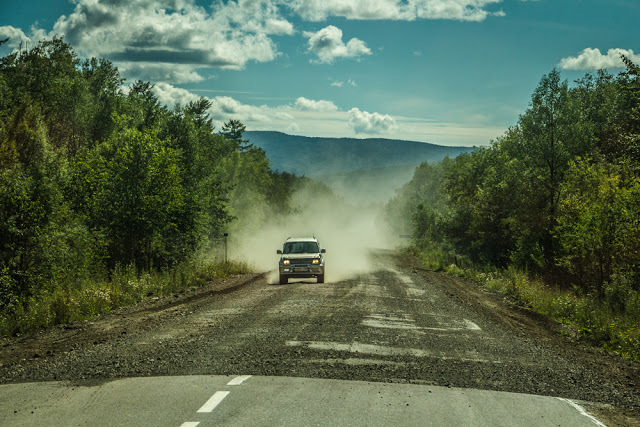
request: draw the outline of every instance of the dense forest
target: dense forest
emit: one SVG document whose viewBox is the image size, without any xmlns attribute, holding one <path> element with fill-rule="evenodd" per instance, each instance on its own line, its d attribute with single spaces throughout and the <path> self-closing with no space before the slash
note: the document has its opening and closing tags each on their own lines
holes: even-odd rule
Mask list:
<svg viewBox="0 0 640 427">
<path fill-rule="evenodd" d="M 623 345 L 635 347 L 636 356 L 640 356 L 640 165 L 640 67 L 623 57 L 627 69 L 614 76 L 604 71 L 586 75 L 571 85 L 555 69 L 541 79 L 531 98 L 529 106 L 516 123 L 488 146 L 437 164 L 423 164 L 416 170 L 413 180 L 404 186 L 386 207 L 386 215 L 401 229 L 413 231 L 414 246 L 424 254 L 438 252 L 446 263 L 485 269 L 518 270 L 538 279 L 543 287 L 555 290 L 556 303 L 563 302 L 568 308 L 546 310 L 568 318 L 583 317 L 579 326 L 585 335 L 598 335 L 596 341 L 624 341 Z M 607 322 L 590 317 L 598 310 L 606 312 Z M 578 311 L 573 296 L 589 302 Z M 626 323 L 621 330 L 614 325 L 624 318 Z M 508 287 L 517 294 L 512 282 Z"/>
<path fill-rule="evenodd" d="M 81 60 L 67 43 L 57 38 L 0 59 L 0 329 L 5 333 L 16 333 L 47 324 L 79 318 L 119 306 L 134 287 L 140 293 L 171 289 L 180 281 L 185 282 L 184 272 L 194 270 L 194 260 L 206 258 L 220 241 L 220 237 L 238 216 L 269 212 L 276 215 L 291 212 L 291 190 L 305 180 L 295 175 L 273 171 L 264 152 L 243 140 L 244 124 L 231 119 L 216 131 L 207 112 L 211 103 L 204 98 L 188 104 L 169 107 L 160 104 L 149 82 L 136 81 L 128 86 L 110 61 L 94 58 Z M 197 264 L 206 271 L 214 266 Z"/>
</svg>

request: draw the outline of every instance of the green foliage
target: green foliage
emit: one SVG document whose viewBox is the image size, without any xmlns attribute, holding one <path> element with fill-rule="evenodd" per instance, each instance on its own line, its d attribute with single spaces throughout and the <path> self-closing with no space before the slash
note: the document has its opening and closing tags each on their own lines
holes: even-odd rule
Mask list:
<svg viewBox="0 0 640 427">
<path fill-rule="evenodd" d="M 77 204 L 87 215 L 87 221 L 91 228 L 97 230 L 110 237 L 108 247 L 110 264 L 131 263 L 149 269 L 154 263 L 161 266 L 173 261 L 179 261 L 182 253 L 186 252 L 185 242 L 181 241 L 181 218 L 185 212 L 185 196 L 182 184 L 182 173 L 178 164 L 178 153 L 163 142 L 153 132 L 128 129 L 114 135 L 76 163 L 76 177 L 73 187 L 81 196 Z"/>
<path fill-rule="evenodd" d="M 243 133 L 245 132 L 246 128 L 242 123 L 237 120 L 232 119 L 227 122 L 223 124 L 220 134 L 224 139 L 233 143 L 233 148 L 236 149 L 242 150 L 242 151 L 250 149 L 253 147 L 248 140 L 243 139 Z"/>
<path fill-rule="evenodd" d="M 640 172 L 640 67 L 623 57 L 628 70 L 615 76 L 602 71 L 584 77 L 571 86 L 554 70 L 543 77 L 532 95 L 531 102 L 516 124 L 490 145 L 444 163 L 423 168 L 414 177 L 386 207 L 390 223 L 405 224 L 409 220 L 414 235 L 413 250 L 431 268 L 465 276 L 477 275 L 490 286 L 505 292 L 529 307 L 572 325 L 583 339 L 636 360 L 640 359 L 638 324 L 640 320 Z M 488 268 L 495 272 L 483 277 Z M 433 198 L 438 192 L 444 197 Z"/>
<path fill-rule="evenodd" d="M 419 227 L 414 221 L 420 215 L 419 210 L 433 210 L 435 215 L 444 215 L 446 211 L 446 201 L 441 188 L 446 166 L 451 160 L 447 158 L 441 162 L 436 164 L 422 163 L 415 171 L 412 180 L 403 186 L 398 192 L 385 206 L 385 218 L 396 234 L 410 234 L 415 237 L 422 236 L 425 232 L 426 223 Z"/>
<path fill-rule="evenodd" d="M 605 283 L 612 281 L 614 275 L 621 277 L 631 277 L 637 281 L 636 273 L 640 244 L 640 227 L 637 220 L 640 216 L 640 180 L 636 177 L 631 178 L 631 182 L 626 182 L 622 176 L 626 175 L 620 166 L 577 159 L 571 166 L 563 186 L 560 214 L 555 232 L 562 249 L 558 262 L 574 275 L 578 283 L 587 290 L 595 290 L 599 295 L 603 295 Z"/>
<path fill-rule="evenodd" d="M 237 274 L 249 273 L 250 268 L 246 263 L 230 261 L 225 263 L 201 259 L 186 263 L 174 269 L 162 271 L 153 270 L 140 274 L 134 266 L 118 266 L 112 271 L 110 279 L 94 279 L 81 288 L 75 289 L 57 289 L 42 292 L 38 295 L 20 301 L 14 298 L 12 302 L 11 310 L 0 310 L 0 335 L 21 335 L 50 325 L 91 319 L 97 316 L 111 312 L 121 307 L 139 302 L 148 298 L 180 293 L 195 286 L 203 286 L 215 280 Z M 4 286 L 7 275 L 0 271 L 0 285 Z M 0 289 L 0 298 L 4 297 L 3 286 Z"/>
<path fill-rule="evenodd" d="M 255 214 L 257 219 L 291 211 L 291 195 L 301 177 L 272 171 L 264 151 L 251 147 L 243 137 L 245 126 L 235 119 L 224 124 L 221 134 L 216 134 L 208 112 L 212 102 L 204 98 L 171 108 L 160 103 L 151 82 L 136 81 L 123 91 L 124 81 L 110 61 L 93 58 L 83 60 L 60 38 L 42 41 L 32 49 L 0 58 L 0 329 L 14 334 L 59 322 L 84 319 L 139 300 L 147 294 L 199 284 L 233 271 L 237 266 L 208 261 L 207 267 L 193 264 L 201 252 L 214 249 L 220 235 L 237 216 L 240 222 Z"/>
</svg>

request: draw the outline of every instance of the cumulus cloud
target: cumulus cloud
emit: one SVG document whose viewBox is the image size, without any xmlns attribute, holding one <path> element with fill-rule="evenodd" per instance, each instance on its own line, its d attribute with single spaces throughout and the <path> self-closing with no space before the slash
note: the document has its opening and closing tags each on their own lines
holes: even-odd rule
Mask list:
<svg viewBox="0 0 640 427">
<path fill-rule="evenodd" d="M 116 1 L 110 0 L 76 0 L 75 10 L 68 16 L 61 16 L 55 24 L 52 33 L 61 35 L 79 51 L 88 56 L 106 57 L 122 68 L 126 76 L 147 79 L 161 77 L 173 83 L 201 81 L 203 77 L 195 70 L 204 67 L 243 69 L 248 62 L 266 62 L 274 60 L 279 53 L 270 35 L 279 34 L 293 34 L 293 25 L 281 17 L 277 5 L 267 0 L 240 0 L 214 4 L 211 14 L 191 0 L 161 0 L 151 2 L 147 0 Z"/>
<path fill-rule="evenodd" d="M 181 83 L 198 82 L 206 79 L 197 72 L 193 65 L 173 64 L 169 66 L 165 64 L 148 63 L 118 62 L 118 66 L 119 70 L 122 74 L 127 76 L 132 80 L 137 80 L 153 82 L 166 82 Z"/>
<path fill-rule="evenodd" d="M 308 99 L 303 97 L 299 97 L 296 101 L 294 107 L 296 110 L 301 111 L 327 112 L 337 111 L 338 109 L 333 102 L 324 100 L 317 101 Z"/>
<path fill-rule="evenodd" d="M 225 6 L 218 7 L 215 13 L 217 21 L 226 21 L 231 23 L 243 31 L 273 35 L 292 35 L 295 31 L 293 25 L 288 21 L 282 17 L 278 5 L 279 1 L 265 0 L 237 0 L 227 2 Z"/>
<path fill-rule="evenodd" d="M 230 119 L 236 119 L 241 121 L 245 124 L 249 122 L 268 122 L 272 120 L 292 120 L 292 116 L 286 114 L 285 108 L 274 108 L 266 106 L 248 105 L 228 96 L 217 96 L 212 98 L 204 97 L 211 102 L 211 106 L 208 112 L 211 118 L 218 123 L 226 122 Z M 154 85 L 153 91 L 158 98 L 159 102 L 171 108 L 179 104 L 184 106 L 190 102 L 199 100 L 201 97 L 194 93 L 186 89 L 176 87 L 168 83 L 158 83 Z"/>
<path fill-rule="evenodd" d="M 303 18 L 312 21 L 321 21 L 331 16 L 362 20 L 380 20 L 384 19 L 399 20 L 436 19 L 445 19 L 465 21 L 484 21 L 489 15 L 501 16 L 505 15 L 502 11 L 492 12 L 486 8 L 493 4 L 501 3 L 502 0 L 371 0 L 367 1 L 357 0 L 291 0 L 291 8 Z"/>
<path fill-rule="evenodd" d="M 7 47 L 12 50 L 16 50 L 20 48 L 33 47 L 39 41 L 47 36 L 46 32 L 40 29 L 32 29 L 32 33 L 30 37 L 20 29 L 10 26 L 0 26 L 0 38 L 3 39 L 8 38 L 9 40 L 2 47 Z"/>
<path fill-rule="evenodd" d="M 623 68 L 624 64 L 619 55 L 624 55 L 636 63 L 640 61 L 640 55 L 634 54 L 633 50 L 617 49 L 609 49 L 604 56 L 599 49 L 586 48 L 576 57 L 571 57 L 563 58 L 558 65 L 563 69 L 572 70 L 595 70 L 611 68 Z"/>
<path fill-rule="evenodd" d="M 357 108 L 352 108 L 348 113 L 348 125 L 355 133 L 376 134 L 386 133 L 397 128 L 397 125 L 395 119 L 388 115 L 382 115 L 378 113 L 369 113 L 365 111 L 362 111 Z"/>
<path fill-rule="evenodd" d="M 291 127 L 300 130 L 299 121 L 307 123 L 321 120 L 345 121 L 346 112 L 341 111 L 330 101 L 322 100 L 318 101 L 300 97 L 295 101 L 294 105 L 287 104 L 274 106 L 246 104 L 230 96 L 217 96 L 213 97 L 205 97 L 212 103 L 208 113 L 218 128 L 223 123 L 231 119 L 241 120 L 248 128 L 257 129 L 270 129 L 282 131 Z M 153 90 L 158 98 L 159 102 L 170 107 L 177 105 L 185 105 L 201 97 L 186 89 L 176 87 L 167 83 L 157 83 Z"/>
<path fill-rule="evenodd" d="M 185 89 L 175 87 L 167 83 L 162 82 L 154 85 L 153 91 L 158 98 L 159 102 L 169 107 L 173 107 L 178 104 L 183 105 L 183 106 L 193 101 L 197 101 L 200 97 L 193 93 Z"/>
<path fill-rule="evenodd" d="M 482 21 L 488 16 L 502 13 L 489 11 L 488 7 L 503 0 L 233 0 L 213 2 L 209 8 L 200 7 L 195 0 L 74 0 L 75 8 L 71 14 L 59 18 L 50 32 L 35 28 L 30 29 L 30 34 L 9 26 L 0 27 L 0 36 L 11 38 L 3 48 L 17 49 L 22 41 L 23 46 L 34 45 L 40 40 L 55 35 L 63 36 L 81 55 L 102 57 L 113 61 L 128 79 L 154 80 L 161 79 L 173 83 L 197 82 L 205 78 L 199 70 L 207 68 L 244 69 L 248 63 L 274 61 L 280 54 L 272 37 L 278 35 L 292 35 L 297 32 L 288 17 L 296 15 L 305 20 L 318 21 L 331 17 L 343 17 L 347 19 L 384 19 L 405 20 L 428 19 L 450 19 L 468 21 Z M 341 30 L 333 26 L 329 26 L 316 33 L 303 33 L 308 39 L 308 50 L 318 56 L 315 62 L 329 63 L 339 58 L 358 58 L 372 53 L 364 41 L 355 38 L 343 43 Z"/>
<path fill-rule="evenodd" d="M 395 117 L 362 111 L 356 108 L 346 111 L 339 110 L 326 112 L 306 111 L 297 110 L 293 105 L 287 104 L 277 106 L 247 105 L 229 96 L 216 96 L 208 99 L 212 104 L 209 113 L 217 129 L 230 119 L 238 119 L 251 130 L 270 130 L 296 134 L 333 137 L 357 136 L 361 134 L 371 135 L 382 134 L 394 131 L 394 137 L 410 140 L 425 141 L 446 145 L 476 145 L 479 140 L 489 140 L 504 132 L 505 128 L 487 127 L 471 127 L 457 123 L 438 123 L 425 119 L 406 117 Z M 157 83 L 153 89 L 160 102 L 170 107 L 177 104 L 184 105 L 201 97 L 185 89 L 178 88 L 166 83 Z"/>
<path fill-rule="evenodd" d="M 324 63 L 330 63 L 337 58 L 357 58 L 363 55 L 370 55 L 371 51 L 361 39 L 353 38 L 345 44 L 342 39 L 343 33 L 340 29 L 332 25 L 330 25 L 315 33 L 311 32 L 304 32 L 304 36 L 309 38 L 308 45 L 308 50 L 316 54 L 319 59 L 315 62 Z"/>
</svg>

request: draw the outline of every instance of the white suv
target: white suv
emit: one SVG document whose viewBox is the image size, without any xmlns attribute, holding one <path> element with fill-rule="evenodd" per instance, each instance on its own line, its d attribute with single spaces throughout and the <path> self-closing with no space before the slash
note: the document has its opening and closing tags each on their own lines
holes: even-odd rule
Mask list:
<svg viewBox="0 0 640 427">
<path fill-rule="evenodd" d="M 325 265 L 323 254 L 326 253 L 325 249 L 321 249 L 316 238 L 294 238 L 290 237 L 284 242 L 283 249 L 276 252 L 281 255 L 279 263 L 279 284 L 287 284 L 289 278 L 300 278 L 317 277 L 317 283 L 324 283 Z"/>
</svg>

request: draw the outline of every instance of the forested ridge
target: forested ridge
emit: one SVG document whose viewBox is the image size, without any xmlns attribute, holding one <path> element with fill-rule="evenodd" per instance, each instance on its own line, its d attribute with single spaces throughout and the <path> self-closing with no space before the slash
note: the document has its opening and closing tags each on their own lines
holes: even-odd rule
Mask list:
<svg viewBox="0 0 640 427">
<path fill-rule="evenodd" d="M 529 106 L 516 123 L 488 146 L 437 164 L 423 164 L 416 171 L 413 179 L 386 206 L 386 216 L 402 230 L 412 230 L 414 238 L 413 250 L 420 254 L 430 266 L 477 278 L 512 295 L 520 302 L 570 325 L 579 336 L 628 357 L 640 359 L 640 68 L 623 56 L 626 69 L 615 76 L 604 71 L 586 75 L 570 85 L 555 69 L 543 77 L 532 95 Z"/>
<path fill-rule="evenodd" d="M 247 267 L 223 262 L 210 257 L 230 223 L 241 214 L 267 213 L 275 215 L 289 213 L 292 189 L 306 179 L 272 170 L 264 152 L 243 140 L 244 124 L 230 119 L 220 130 L 215 129 L 207 112 L 211 102 L 203 98 L 182 106 L 161 106 L 150 82 L 135 81 L 128 86 L 110 61 L 95 58 L 81 59 L 64 40 L 56 38 L 0 58 L 0 331 L 11 335 L 49 324 L 90 317 L 148 295 L 170 291 Z"/>
</svg>

